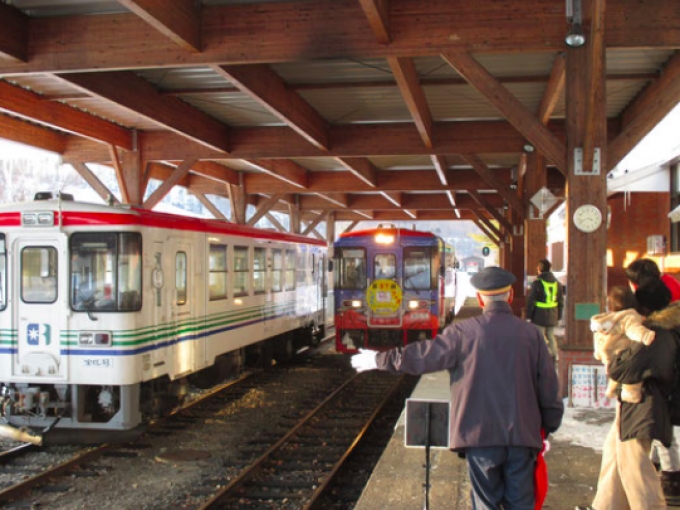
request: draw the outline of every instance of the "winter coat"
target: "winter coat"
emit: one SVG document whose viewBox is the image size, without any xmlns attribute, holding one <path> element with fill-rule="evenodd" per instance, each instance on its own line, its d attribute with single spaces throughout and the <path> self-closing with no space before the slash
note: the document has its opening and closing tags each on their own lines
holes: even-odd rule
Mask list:
<svg viewBox="0 0 680 510">
<path fill-rule="evenodd" d="M 552 272 L 546 271 L 539 274 L 532 284 L 527 300 L 526 311 L 526 318 L 536 325 L 546 327 L 553 327 L 557 325 L 558 321 L 562 319 L 564 302 L 564 289 Z M 557 307 L 549 308 L 542 308 L 536 305 L 537 302 L 546 302 L 546 295 L 544 287 L 540 280 L 550 283 L 557 282 Z"/>
<path fill-rule="evenodd" d="M 673 382 L 677 344 L 675 331 L 680 331 L 680 301 L 660 311 L 651 314 L 643 324 L 657 333 L 654 341 L 648 346 L 636 342 L 628 349 L 624 351 L 608 365 L 609 376 L 620 383 L 631 384 L 643 381 L 643 397 L 641 403 L 620 402 L 620 436 L 622 441 L 645 438 L 658 440 L 668 447 L 673 439 L 673 431 L 670 420 L 666 395 L 668 391 L 668 385 Z"/>
<path fill-rule="evenodd" d="M 542 448 L 541 427 L 549 434 L 560 426 L 564 410 L 557 375 L 542 334 L 536 327 L 515 316 L 508 302 L 496 301 L 487 304 L 480 316 L 453 323 L 434 339 L 415 342 L 401 348 L 378 353 L 375 358 L 379 369 L 417 375 L 448 369 L 450 376 L 450 433 L 452 450 L 461 451 L 468 447 L 507 446 L 518 446 L 534 448 L 538 451 Z"/>
<path fill-rule="evenodd" d="M 627 309 L 614 312 L 609 312 L 596 315 L 591 318 L 591 329 L 594 333 L 594 357 L 608 364 L 613 356 L 630 347 L 632 341 L 641 342 L 646 345 L 652 344 L 656 333 L 643 325 L 644 317 L 633 309 Z"/>
</svg>

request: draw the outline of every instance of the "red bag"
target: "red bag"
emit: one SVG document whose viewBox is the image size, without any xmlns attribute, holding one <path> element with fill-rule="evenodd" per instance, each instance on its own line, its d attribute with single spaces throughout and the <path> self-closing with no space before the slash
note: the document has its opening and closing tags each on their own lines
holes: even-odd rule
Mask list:
<svg viewBox="0 0 680 510">
<path fill-rule="evenodd" d="M 548 492 L 548 476 L 547 465 L 544 458 L 544 454 L 546 447 L 545 441 L 542 449 L 538 455 L 536 461 L 534 473 L 535 501 L 534 510 L 541 510 L 542 507 Z M 543 429 L 541 429 L 541 436 L 543 440 L 545 440 L 545 433 Z"/>
</svg>

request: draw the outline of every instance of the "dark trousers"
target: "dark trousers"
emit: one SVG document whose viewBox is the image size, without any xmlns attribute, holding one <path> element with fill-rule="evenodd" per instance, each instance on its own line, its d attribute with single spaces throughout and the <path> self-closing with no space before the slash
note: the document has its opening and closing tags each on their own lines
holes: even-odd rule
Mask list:
<svg viewBox="0 0 680 510">
<path fill-rule="evenodd" d="M 534 510 L 534 471 L 537 454 L 535 449 L 523 447 L 482 447 L 480 448 L 467 448 L 465 452 L 472 489 L 471 493 L 472 505 L 473 510 Z"/>
</svg>

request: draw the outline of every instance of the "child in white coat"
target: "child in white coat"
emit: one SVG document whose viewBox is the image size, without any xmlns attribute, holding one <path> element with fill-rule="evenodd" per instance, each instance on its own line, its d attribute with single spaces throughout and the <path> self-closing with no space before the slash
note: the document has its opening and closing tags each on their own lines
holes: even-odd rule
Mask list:
<svg viewBox="0 0 680 510">
<path fill-rule="evenodd" d="M 591 329 L 594 334 L 594 357 L 607 365 L 611 359 L 630 346 L 632 341 L 641 342 L 646 345 L 650 345 L 654 341 L 655 332 L 641 325 L 645 318 L 636 311 L 636 299 L 631 289 L 621 286 L 615 286 L 610 289 L 607 299 L 607 306 L 608 312 L 593 316 L 591 320 Z M 642 396 L 642 383 L 621 385 L 621 400 L 630 403 L 640 403 Z M 611 398 L 615 396 L 618 385 L 615 381 L 609 380 L 606 392 L 607 397 Z"/>
</svg>

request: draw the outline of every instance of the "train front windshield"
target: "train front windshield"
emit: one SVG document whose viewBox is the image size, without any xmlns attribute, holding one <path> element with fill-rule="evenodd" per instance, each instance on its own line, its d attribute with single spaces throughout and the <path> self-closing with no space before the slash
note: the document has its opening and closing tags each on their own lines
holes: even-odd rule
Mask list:
<svg viewBox="0 0 680 510">
<path fill-rule="evenodd" d="M 404 250 L 404 272 L 403 285 L 404 289 L 421 290 L 431 289 L 436 287 L 436 283 L 437 273 L 436 269 L 437 265 L 433 264 L 432 255 L 432 249 L 428 247 L 406 247 Z"/>
<path fill-rule="evenodd" d="M 336 276 L 335 287 L 339 289 L 356 290 L 363 290 L 366 286 L 366 253 L 364 249 L 360 248 L 350 249 L 340 249 L 337 256 L 339 271 L 336 271 Z"/>
<path fill-rule="evenodd" d="M 141 235 L 136 233 L 82 233 L 72 235 L 70 247 L 70 257 L 71 307 L 77 311 L 134 311 L 140 309 L 142 301 L 141 254 L 142 244 Z"/>
</svg>

